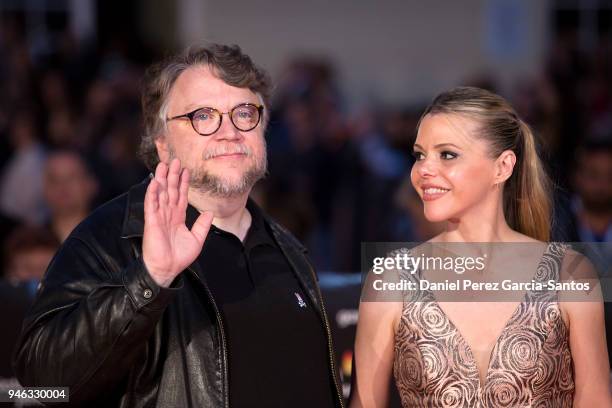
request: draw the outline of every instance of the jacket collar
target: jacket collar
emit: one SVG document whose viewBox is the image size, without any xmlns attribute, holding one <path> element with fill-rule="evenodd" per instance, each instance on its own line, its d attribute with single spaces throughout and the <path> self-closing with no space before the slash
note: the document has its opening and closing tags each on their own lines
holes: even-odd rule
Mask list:
<svg viewBox="0 0 612 408">
<path fill-rule="evenodd" d="M 144 229 L 144 199 L 147 187 L 153 175 L 152 174 L 140 183 L 131 187 L 127 194 L 127 205 L 124 215 L 121 236 L 121 238 L 125 238 L 142 237 Z"/>
</svg>

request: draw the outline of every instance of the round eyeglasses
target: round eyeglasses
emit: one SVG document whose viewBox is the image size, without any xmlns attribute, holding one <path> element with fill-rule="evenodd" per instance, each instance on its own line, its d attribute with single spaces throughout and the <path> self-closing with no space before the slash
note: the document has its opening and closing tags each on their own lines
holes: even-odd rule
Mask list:
<svg viewBox="0 0 612 408">
<path fill-rule="evenodd" d="M 189 119 L 195 132 L 203 136 L 211 135 L 217 131 L 221 127 L 223 114 L 228 114 L 231 122 L 236 129 L 245 132 L 253 130 L 260 123 L 264 108 L 263 106 L 249 103 L 244 103 L 236 106 L 228 112 L 221 112 L 215 108 L 207 107 L 198 108 L 188 113 L 168 118 L 165 119 L 168 121 L 183 118 Z"/>
</svg>

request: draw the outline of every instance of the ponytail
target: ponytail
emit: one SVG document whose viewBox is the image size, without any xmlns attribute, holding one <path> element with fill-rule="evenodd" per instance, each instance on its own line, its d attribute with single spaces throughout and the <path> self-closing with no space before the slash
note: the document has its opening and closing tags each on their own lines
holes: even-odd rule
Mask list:
<svg viewBox="0 0 612 408">
<path fill-rule="evenodd" d="M 519 159 L 514 173 L 509 180 L 504 192 L 504 212 L 510 227 L 524 234 L 541 241 L 546 241 L 550 240 L 551 218 L 551 212 L 550 181 L 538 156 L 534 136 L 528 125 L 519 119 L 520 131 L 520 140 L 517 147 L 521 154 L 517 155 Z"/>
</svg>

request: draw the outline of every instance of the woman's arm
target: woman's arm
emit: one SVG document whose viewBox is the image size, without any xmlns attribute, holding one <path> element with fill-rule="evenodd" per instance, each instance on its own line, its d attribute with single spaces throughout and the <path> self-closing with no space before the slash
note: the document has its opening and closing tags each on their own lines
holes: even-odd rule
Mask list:
<svg viewBox="0 0 612 408">
<path fill-rule="evenodd" d="M 612 396 L 610 390 L 610 369 L 606 341 L 604 317 L 601 288 L 598 283 L 597 275 L 590 261 L 582 255 L 573 251 L 568 251 L 563 262 L 563 269 L 573 280 L 586 282 L 590 283 L 592 290 L 579 298 L 575 295 L 564 295 L 574 301 L 562 301 L 561 307 L 566 314 L 569 322 L 569 335 L 570 347 L 573 361 L 575 386 L 574 407 L 612 407 Z M 561 301 L 565 297 L 561 296 Z"/>
<path fill-rule="evenodd" d="M 400 274 L 398 270 L 390 270 L 381 274 L 369 273 L 363 286 L 361 300 L 359 308 L 359 318 L 356 336 L 354 358 L 355 366 L 353 372 L 353 388 L 351 392 L 350 408 L 368 408 L 385 407 L 387 404 L 394 357 L 394 343 L 396 330 L 402 311 L 404 293 L 381 290 L 377 290 L 376 282 L 397 283 L 401 281 Z"/>
<path fill-rule="evenodd" d="M 605 333 L 603 306 L 602 302 L 569 302 L 565 304 L 570 324 L 570 346 L 574 367 L 575 384 L 574 407 L 612 407 L 612 398 L 610 392 L 610 370 Z"/>
<path fill-rule="evenodd" d="M 400 316 L 402 303 L 397 302 L 360 302 L 359 317 L 355 345 L 355 362 L 353 388 L 351 395 L 350 408 L 371 408 L 387 406 L 394 356 L 394 349 L 395 329 Z"/>
</svg>

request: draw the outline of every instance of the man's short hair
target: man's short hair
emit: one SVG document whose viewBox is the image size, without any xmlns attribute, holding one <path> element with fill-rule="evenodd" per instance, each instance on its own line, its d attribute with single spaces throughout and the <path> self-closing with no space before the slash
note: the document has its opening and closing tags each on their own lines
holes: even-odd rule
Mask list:
<svg viewBox="0 0 612 408">
<path fill-rule="evenodd" d="M 149 169 L 153 171 L 159 162 L 155 140 L 165 131 L 168 99 L 171 90 L 176 80 L 182 72 L 191 67 L 202 65 L 210 67 L 212 72 L 219 78 L 229 85 L 241 88 L 247 88 L 261 97 L 264 106 L 268 107 L 271 89 L 270 81 L 266 72 L 254 64 L 249 56 L 243 53 L 237 45 L 210 44 L 206 46 L 195 46 L 151 66 L 145 73 L 143 81 L 141 101 L 143 118 L 143 131 L 139 151 L 139 155 Z M 266 126 L 267 112 L 261 125 Z"/>
<path fill-rule="evenodd" d="M 87 176 L 93 177 L 95 176 L 95 172 L 91 162 L 82 151 L 72 147 L 60 146 L 62 147 L 53 147 L 47 150 L 46 158 L 47 162 L 52 158 L 64 156 L 69 156 L 76 159 L 79 163 Z"/>
</svg>

